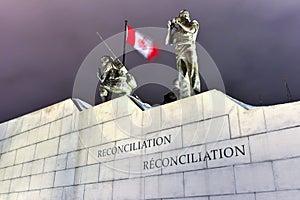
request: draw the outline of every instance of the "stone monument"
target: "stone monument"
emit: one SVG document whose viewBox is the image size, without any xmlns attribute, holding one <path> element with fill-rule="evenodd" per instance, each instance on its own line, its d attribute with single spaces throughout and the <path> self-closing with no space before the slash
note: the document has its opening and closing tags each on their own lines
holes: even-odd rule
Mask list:
<svg viewBox="0 0 300 200">
<path fill-rule="evenodd" d="M 13 199 L 50 199 L 111 200 L 128 199 L 132 200 L 149 199 L 226 200 L 300 200 L 300 133 L 300 102 L 247 109 L 221 92 L 213 90 L 143 111 L 126 95 L 80 111 L 70 99 L 12 120 L 0 124 L 0 200 Z"/>
</svg>

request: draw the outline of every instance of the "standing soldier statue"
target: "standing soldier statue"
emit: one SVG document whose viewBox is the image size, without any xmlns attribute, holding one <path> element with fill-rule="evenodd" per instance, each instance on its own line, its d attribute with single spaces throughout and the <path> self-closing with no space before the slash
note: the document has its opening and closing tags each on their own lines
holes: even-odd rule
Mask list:
<svg viewBox="0 0 300 200">
<path fill-rule="evenodd" d="M 179 72 L 178 80 L 180 93 L 178 99 L 184 98 L 196 94 L 200 93 L 200 80 L 198 72 L 197 56 L 196 47 L 196 39 L 199 28 L 199 23 L 195 20 L 190 21 L 190 16 L 188 10 L 181 10 L 178 16 L 168 21 L 168 32 L 166 38 L 166 44 L 173 45 L 175 46 L 176 62 L 177 68 Z"/>
<path fill-rule="evenodd" d="M 128 72 L 124 65 L 120 62 L 118 58 L 113 59 L 112 57 L 108 56 L 104 56 L 101 58 L 102 64 L 102 74 L 100 69 L 98 69 L 98 77 L 100 82 L 99 85 L 100 95 L 102 102 L 106 101 L 109 94 L 109 93 L 119 95 L 117 96 L 126 95 L 130 95 L 132 91 L 137 85 L 135 80 L 133 76 L 130 74 Z"/>
</svg>

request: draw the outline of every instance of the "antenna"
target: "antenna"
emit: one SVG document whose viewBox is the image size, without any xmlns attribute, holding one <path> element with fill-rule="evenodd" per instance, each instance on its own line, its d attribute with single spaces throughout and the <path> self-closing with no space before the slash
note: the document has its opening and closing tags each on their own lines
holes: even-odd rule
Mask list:
<svg viewBox="0 0 300 200">
<path fill-rule="evenodd" d="M 106 47 L 111 53 L 114 57 L 115 58 L 117 58 L 113 51 L 112 50 L 104 40 L 103 38 L 99 33 L 98 31 L 97 34 L 100 39 L 104 44 Z"/>
<path fill-rule="evenodd" d="M 287 93 L 287 100 L 288 102 L 292 102 L 292 97 L 291 92 L 289 88 L 286 75 L 284 75 L 283 77 L 283 81 L 284 80 Z"/>
</svg>

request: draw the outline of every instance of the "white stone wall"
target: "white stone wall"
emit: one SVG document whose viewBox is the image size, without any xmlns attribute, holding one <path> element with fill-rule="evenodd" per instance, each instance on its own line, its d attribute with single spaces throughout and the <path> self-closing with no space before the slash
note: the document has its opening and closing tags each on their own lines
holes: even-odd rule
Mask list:
<svg viewBox="0 0 300 200">
<path fill-rule="evenodd" d="M 217 90 L 212 91 L 144 111 L 142 111 L 126 96 L 104 103 L 84 111 L 79 112 L 70 99 L 65 101 L 4 123 L 0 124 L 0 199 L 8 200 L 13 199 L 78 199 L 82 200 L 99 199 L 129 199 L 136 200 L 141 199 L 164 200 L 175 199 L 198 200 L 300 200 L 300 102 L 279 105 L 247 110 L 238 105 Z M 111 148 L 164 137 L 170 137 L 172 142 L 156 146 L 110 155 Z M 162 165 L 162 161 L 166 161 L 177 156 L 184 158 L 184 164 Z M 229 157 L 232 148 L 243 145 L 245 155 L 234 153 Z M 193 153 L 196 157 L 201 151 L 202 161 L 188 163 Z M 204 159 L 205 152 L 216 152 L 215 158 Z M 220 148 L 223 153 L 222 158 L 217 158 Z M 99 158 L 99 150 L 103 150 L 101 156 Z"/>
</svg>

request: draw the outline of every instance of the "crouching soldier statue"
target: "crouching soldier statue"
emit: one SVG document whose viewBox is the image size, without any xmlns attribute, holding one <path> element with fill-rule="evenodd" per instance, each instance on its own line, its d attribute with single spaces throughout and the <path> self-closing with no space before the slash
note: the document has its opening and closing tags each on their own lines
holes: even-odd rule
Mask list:
<svg viewBox="0 0 300 200">
<path fill-rule="evenodd" d="M 126 95 L 130 95 L 133 89 L 137 86 L 136 82 L 134 78 L 131 74 L 129 74 L 126 68 L 120 61 L 118 58 L 113 59 L 112 57 L 108 56 L 104 56 L 101 58 L 102 64 L 102 74 L 100 68 L 98 68 L 98 72 L 97 74 L 100 81 L 99 82 L 99 89 L 101 100 L 104 102 L 108 100 L 109 93 L 110 94 L 114 94 L 118 96 Z"/>
</svg>

